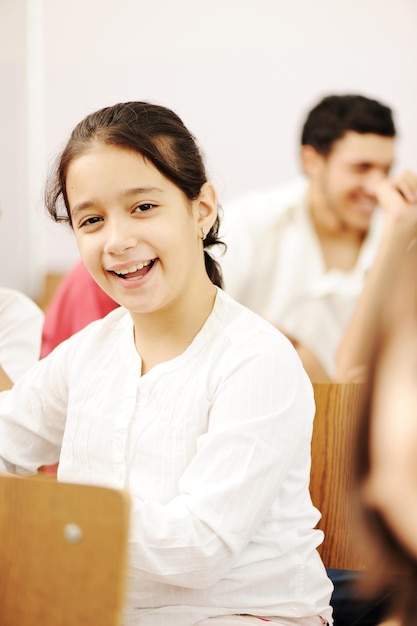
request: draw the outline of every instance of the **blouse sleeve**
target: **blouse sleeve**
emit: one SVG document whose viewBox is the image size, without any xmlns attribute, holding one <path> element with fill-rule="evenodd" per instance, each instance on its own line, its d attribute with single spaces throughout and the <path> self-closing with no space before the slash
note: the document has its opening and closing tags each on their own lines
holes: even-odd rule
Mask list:
<svg viewBox="0 0 417 626">
<path fill-rule="evenodd" d="M 22 475 L 34 474 L 42 466 L 58 462 L 65 424 L 67 400 L 67 376 L 65 372 L 67 360 L 63 356 L 65 351 L 59 346 L 56 351 L 30 368 L 18 381 L 11 390 L 0 393 L 0 468 Z"/>
</svg>

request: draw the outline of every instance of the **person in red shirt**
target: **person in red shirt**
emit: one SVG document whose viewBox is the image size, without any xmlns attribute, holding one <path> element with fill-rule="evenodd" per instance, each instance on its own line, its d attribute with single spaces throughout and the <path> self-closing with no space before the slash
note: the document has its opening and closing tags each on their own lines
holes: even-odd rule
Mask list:
<svg viewBox="0 0 417 626">
<path fill-rule="evenodd" d="M 83 263 L 79 260 L 64 278 L 46 309 L 42 335 L 41 358 L 50 353 L 57 345 L 95 320 L 103 317 L 118 306 L 97 284 L 93 279 Z"/>
</svg>

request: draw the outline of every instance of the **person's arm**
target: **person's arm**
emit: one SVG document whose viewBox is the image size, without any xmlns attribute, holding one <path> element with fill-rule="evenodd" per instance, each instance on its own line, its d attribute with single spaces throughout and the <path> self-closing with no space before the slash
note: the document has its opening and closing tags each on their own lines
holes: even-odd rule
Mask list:
<svg viewBox="0 0 417 626">
<path fill-rule="evenodd" d="M 301 344 L 297 344 L 295 347 L 300 358 L 302 362 L 304 368 L 310 379 L 315 382 L 328 382 L 332 380 L 330 376 L 316 355 L 305 345 Z"/>
<path fill-rule="evenodd" d="M 318 382 L 328 382 L 332 380 L 328 373 L 318 357 L 309 347 L 295 339 L 278 326 L 275 327 L 286 336 L 292 344 L 296 350 L 305 370 L 311 381 Z"/>
<path fill-rule="evenodd" d="M 412 239 L 417 236 L 417 175 L 406 171 L 395 178 L 385 180 L 378 189 L 378 200 L 384 211 L 384 226 L 379 246 L 372 266 L 366 279 L 363 289 L 348 325 L 339 344 L 336 359 L 337 370 L 336 379 L 341 382 L 347 382 L 355 379 L 357 372 L 365 373 L 375 337 L 378 320 L 397 278 L 398 271 L 405 253 Z"/>
<path fill-rule="evenodd" d="M 372 392 L 372 412 L 370 420 L 370 469 L 364 492 L 366 504 L 379 511 L 398 540 L 417 559 L 417 539 L 415 530 L 417 523 L 417 278 L 417 241 L 403 260 L 393 289 L 388 297 L 376 346 L 377 351 Z"/>
<path fill-rule="evenodd" d="M 7 390 L 12 388 L 13 384 L 12 380 L 9 377 L 3 368 L 3 367 L 0 366 L 0 392 L 3 391 Z"/>
</svg>

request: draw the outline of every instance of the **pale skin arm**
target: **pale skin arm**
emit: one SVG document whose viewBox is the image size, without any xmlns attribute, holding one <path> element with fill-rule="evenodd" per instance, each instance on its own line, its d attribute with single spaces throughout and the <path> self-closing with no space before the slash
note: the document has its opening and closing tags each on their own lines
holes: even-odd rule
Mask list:
<svg viewBox="0 0 417 626">
<path fill-rule="evenodd" d="M 379 511 L 396 537 L 413 556 L 417 559 L 417 539 L 416 535 L 417 515 L 417 278 L 417 246 L 415 244 L 402 263 L 395 287 L 391 294 L 389 309 L 383 321 L 382 332 L 378 339 L 381 350 L 376 367 L 370 433 L 370 474 L 364 488 L 364 496 L 367 504 Z"/>
<path fill-rule="evenodd" d="M 331 380 L 329 376 L 319 360 L 311 350 L 301 343 L 295 346 L 298 354 L 303 364 L 303 366 L 309 377 L 312 381 L 319 382 L 325 382 Z"/>
<path fill-rule="evenodd" d="M 7 390 L 12 388 L 13 384 L 13 383 L 2 367 L 0 365 L 0 392 L 3 391 Z"/>
<path fill-rule="evenodd" d="M 353 314 L 339 345 L 336 357 L 337 374 L 336 381 L 343 382 L 364 379 L 375 338 L 375 328 L 397 279 L 399 269 L 408 246 L 417 235 L 417 174 L 405 172 L 394 178 L 385 180 L 380 186 L 377 193 L 379 203 L 384 211 L 384 227 L 379 247 L 373 264 L 369 272 L 361 295 L 354 310 Z"/>
</svg>

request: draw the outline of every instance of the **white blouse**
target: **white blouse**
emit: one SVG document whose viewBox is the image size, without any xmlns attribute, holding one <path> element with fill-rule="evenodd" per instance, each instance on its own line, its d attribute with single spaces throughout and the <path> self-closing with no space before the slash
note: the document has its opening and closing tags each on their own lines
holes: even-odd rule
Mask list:
<svg viewBox="0 0 417 626">
<path fill-rule="evenodd" d="M 0 394 L 0 467 L 22 474 L 35 472 L 39 466 L 59 461 L 59 480 L 128 489 L 132 497 L 129 584 L 125 623 L 147 625 L 190 625 L 205 617 L 241 613 L 265 616 L 299 617 L 321 615 L 331 622 L 329 602 L 332 587 L 316 549 L 323 539 L 322 531 L 313 529 L 320 517 L 309 496 L 310 448 L 314 407 L 313 389 L 290 342 L 272 326 L 218 290 L 215 306 L 201 331 L 184 353 L 141 376 L 141 360 L 134 346 L 132 321 L 125 309 L 117 309 L 64 342 L 35 366 L 10 390 Z"/>
</svg>

